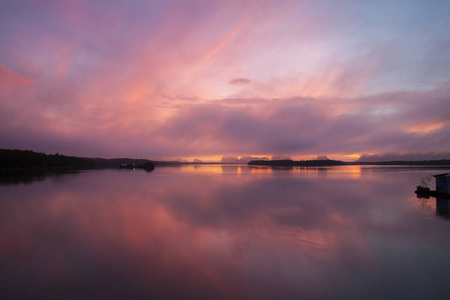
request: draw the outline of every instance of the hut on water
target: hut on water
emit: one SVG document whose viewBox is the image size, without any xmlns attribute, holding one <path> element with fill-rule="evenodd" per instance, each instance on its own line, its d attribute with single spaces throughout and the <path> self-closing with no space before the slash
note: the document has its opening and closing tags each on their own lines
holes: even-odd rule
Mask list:
<svg viewBox="0 0 450 300">
<path fill-rule="evenodd" d="M 436 179 L 436 192 L 442 194 L 446 194 L 450 195 L 450 184 L 449 186 L 450 178 L 450 173 L 447 173 L 443 174 L 433 175 Z"/>
</svg>

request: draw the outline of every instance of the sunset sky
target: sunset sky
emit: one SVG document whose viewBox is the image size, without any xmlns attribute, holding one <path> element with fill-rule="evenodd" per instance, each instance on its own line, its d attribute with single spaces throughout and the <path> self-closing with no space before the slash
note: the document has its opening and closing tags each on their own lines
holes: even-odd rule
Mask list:
<svg viewBox="0 0 450 300">
<path fill-rule="evenodd" d="M 206 0 L 114 1 L 48 0 L 42 1 L 0 0 L 0 148 L 28 149 L 41 152 L 94 157 L 130 157 L 156 159 L 219 159 L 223 155 L 289 156 L 296 159 L 326 155 L 333 159 L 354 160 L 364 153 L 384 157 L 450 158 L 450 1 L 446 0 L 310 0 L 212 1 Z"/>
</svg>

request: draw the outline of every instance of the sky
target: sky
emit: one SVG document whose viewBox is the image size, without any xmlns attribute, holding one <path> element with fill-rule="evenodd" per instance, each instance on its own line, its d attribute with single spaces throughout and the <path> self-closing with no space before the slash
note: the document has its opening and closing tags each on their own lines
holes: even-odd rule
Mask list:
<svg viewBox="0 0 450 300">
<path fill-rule="evenodd" d="M 450 158 L 450 0 L 424 0 L 314 0 L 252 0 L 166 0 L 162 1 L 116 0 L 109 1 L 55 0 L 0 0 L 0 148 L 27 149 L 40 152 L 93 157 L 129 157 L 155 159 L 193 159 L 216 160 L 223 156 L 287 156 L 296 159 L 326 155 L 332 159 L 355 160 L 361 156 L 433 159 Z"/>
</svg>

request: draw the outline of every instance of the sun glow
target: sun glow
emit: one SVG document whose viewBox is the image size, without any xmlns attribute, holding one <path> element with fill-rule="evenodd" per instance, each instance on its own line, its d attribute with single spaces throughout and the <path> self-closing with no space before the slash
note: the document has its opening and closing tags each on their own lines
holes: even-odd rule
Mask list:
<svg viewBox="0 0 450 300">
<path fill-rule="evenodd" d="M 361 154 L 357 153 L 353 153 L 355 154 L 334 154 L 330 155 L 331 159 L 335 160 L 339 160 L 348 162 L 352 162 L 358 160 L 361 156 Z"/>
</svg>

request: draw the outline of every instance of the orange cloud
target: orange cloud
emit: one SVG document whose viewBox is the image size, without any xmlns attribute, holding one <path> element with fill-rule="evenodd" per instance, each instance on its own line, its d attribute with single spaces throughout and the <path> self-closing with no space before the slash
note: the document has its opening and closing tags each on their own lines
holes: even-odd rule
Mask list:
<svg viewBox="0 0 450 300">
<path fill-rule="evenodd" d="M 434 131 L 439 130 L 449 125 L 450 123 L 448 122 L 436 122 L 434 123 L 427 123 L 418 125 L 414 125 L 410 127 L 408 127 L 405 131 L 409 133 L 413 133 L 426 134 Z"/>
</svg>

